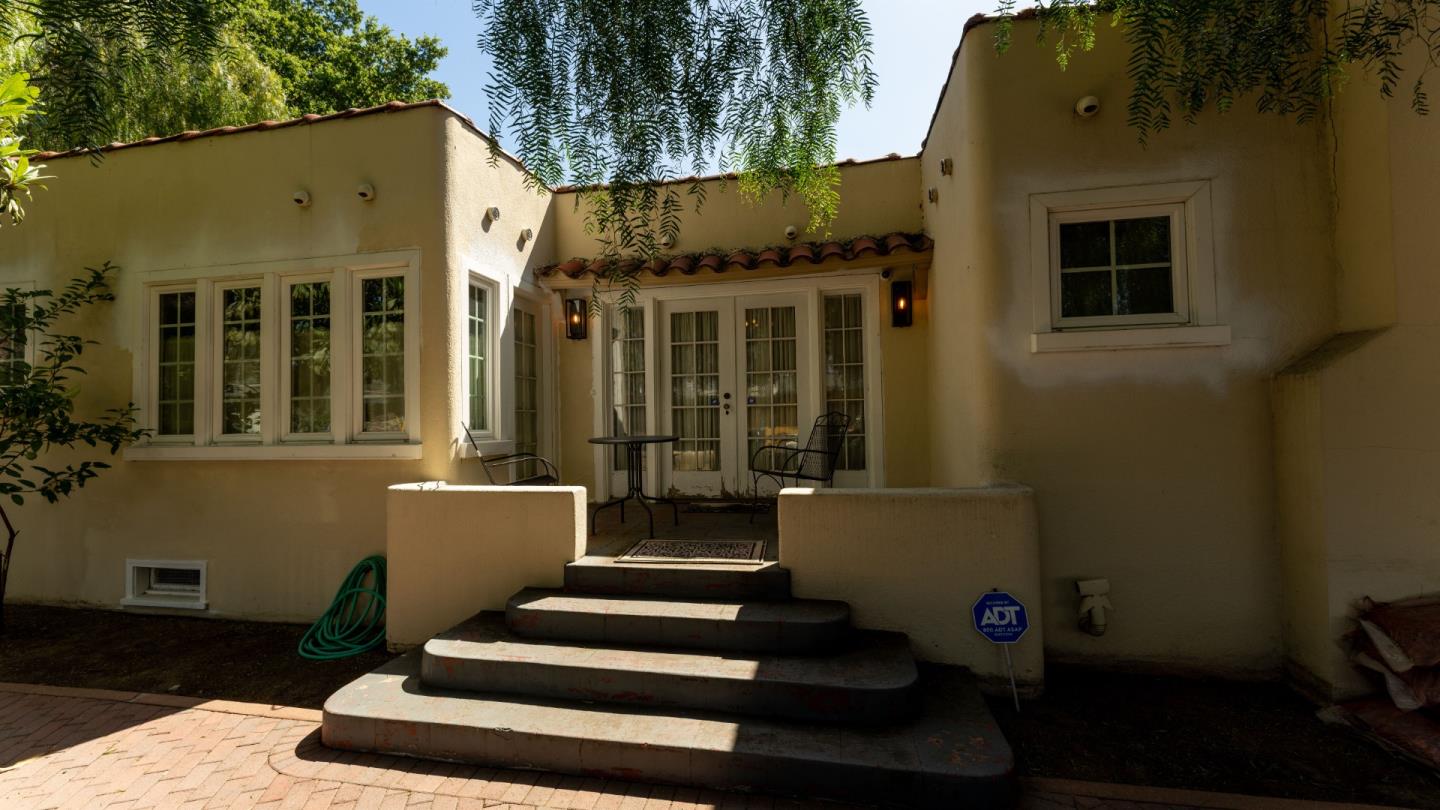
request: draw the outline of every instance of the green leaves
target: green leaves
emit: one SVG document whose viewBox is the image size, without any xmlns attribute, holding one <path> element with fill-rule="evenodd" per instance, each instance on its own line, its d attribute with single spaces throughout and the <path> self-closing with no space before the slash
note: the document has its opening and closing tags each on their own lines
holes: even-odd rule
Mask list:
<svg viewBox="0 0 1440 810">
<path fill-rule="evenodd" d="M 473 5 L 484 26 L 479 46 L 494 59 L 488 84 L 490 132 L 507 134 L 539 182 L 551 186 L 569 181 L 585 187 L 587 225 L 612 259 L 629 253 L 651 258 L 677 237 L 682 206 L 703 204 L 703 186 L 672 181 L 708 171 L 717 157 L 722 170 L 740 173 L 742 191 L 755 199 L 773 191 L 801 196 L 809 208 L 811 230 L 822 231 L 837 212 L 839 175 L 834 168 L 836 122 L 845 106 L 871 100 L 875 84 L 869 23 L 859 0 L 476 0 Z M 622 276 L 612 277 L 633 297 L 633 284 Z"/>
<path fill-rule="evenodd" d="M 1293 116 L 1302 123 L 1316 117 L 1344 80 L 1347 68 L 1354 65 L 1377 76 L 1383 96 L 1392 97 L 1404 71 L 1402 53 L 1413 48 L 1421 54 L 1409 67 L 1419 71 L 1410 91 L 1412 109 L 1426 115 L 1430 107 L 1424 79 L 1440 60 L 1440 0 L 1349 0 L 1343 4 L 1324 0 L 1114 0 L 1098 5 L 1086 0 L 1039 0 L 1035 6 L 1040 40 L 1056 39 L 1057 60 L 1063 70 L 1074 51 L 1092 49 L 1097 11 L 1109 11 L 1132 47 L 1127 70 L 1133 83 L 1128 118 L 1142 143 L 1170 126 L 1175 115 L 1190 123 L 1210 105 L 1225 113 L 1241 98 L 1253 97 L 1257 111 Z M 1011 45 L 1015 0 L 1001 1 L 995 46 L 1002 52 Z"/>
<path fill-rule="evenodd" d="M 73 375 L 85 371 L 75 363 L 93 341 L 55 331 L 62 322 L 93 305 L 114 300 L 108 281 L 118 269 L 108 263 L 99 268 L 87 268 L 87 274 L 70 281 L 63 291 L 10 289 L 0 292 L 0 336 L 0 359 L 9 372 L 0 383 L 0 482 L 0 493 L 17 505 L 23 505 L 26 495 L 38 494 L 51 503 L 72 494 L 109 466 L 105 462 L 85 460 L 59 467 L 44 467 L 34 462 L 55 450 L 106 446 L 112 455 L 125 445 L 145 436 L 147 431 L 135 428 L 134 405 L 108 410 L 94 418 L 76 415 L 76 389 L 69 383 Z"/>
<path fill-rule="evenodd" d="M 40 181 L 49 178 L 40 174 L 44 165 L 29 162 L 35 150 L 22 148 L 23 137 L 16 133 L 35 109 L 38 98 L 38 89 L 29 84 L 29 74 L 15 73 L 4 77 L 0 82 L 0 225 L 7 219 L 14 225 L 23 220 L 25 211 L 21 201 L 29 198 L 33 188 L 44 188 Z"/>
</svg>

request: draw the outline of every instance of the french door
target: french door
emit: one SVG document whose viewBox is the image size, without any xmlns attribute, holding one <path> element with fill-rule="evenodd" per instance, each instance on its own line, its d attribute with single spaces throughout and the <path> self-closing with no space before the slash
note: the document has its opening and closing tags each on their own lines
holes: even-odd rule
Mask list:
<svg viewBox="0 0 1440 810">
<path fill-rule="evenodd" d="M 761 445 L 803 443 L 815 413 L 809 382 L 813 377 L 809 303 L 803 293 L 772 294 L 660 301 L 655 314 L 659 349 L 656 382 L 658 396 L 657 421 L 660 431 L 680 437 L 673 445 L 660 447 L 660 470 L 670 493 L 696 497 L 730 497 L 750 492 L 750 459 Z"/>
</svg>

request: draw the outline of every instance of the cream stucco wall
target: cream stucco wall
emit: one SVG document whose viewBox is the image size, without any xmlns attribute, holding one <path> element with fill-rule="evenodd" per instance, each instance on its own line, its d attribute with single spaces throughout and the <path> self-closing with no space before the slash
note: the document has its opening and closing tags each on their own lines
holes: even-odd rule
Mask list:
<svg viewBox="0 0 1440 810">
<path fill-rule="evenodd" d="M 1038 539 L 1033 491 L 1024 487 L 1004 486 L 972 489 L 784 490 L 779 500 L 780 563 L 791 571 L 793 592 L 800 597 L 844 600 L 850 604 L 856 627 L 907 632 L 917 655 L 927 660 L 966 666 L 991 684 L 1008 683 L 1004 652 L 975 632 L 970 608 L 982 594 L 995 589 L 1008 591 L 1026 605 L 1032 629 L 1011 650 L 1018 684 L 1037 688 L 1043 681 L 1044 649 Z"/>
<path fill-rule="evenodd" d="M 1273 672 L 1281 655 L 1279 565 L 1275 548 L 1269 378 L 1289 360 L 1332 334 L 1335 315 L 1326 162 L 1321 129 L 1239 109 L 1157 135 L 1143 149 L 1126 123 L 1125 52 L 1117 31 L 1101 25 L 1095 52 L 1078 56 L 1064 73 L 1055 65 L 1053 49 L 1030 46 L 1030 31 L 1017 32 L 1015 48 L 997 57 L 984 25 L 968 35 L 924 151 L 922 186 L 937 188 L 939 203 L 926 206 L 926 228 L 937 240 L 931 287 L 932 326 L 931 381 L 932 486 L 961 486 L 1016 480 L 1036 489 L 1047 649 L 1052 657 L 1185 666 L 1240 672 Z M 1033 354 L 1029 195 L 1173 181 L 1208 181 L 1213 199 L 1213 241 L 1219 321 L 1232 327 L 1229 346 Z M 1117 612 L 1106 636 L 1096 639 L 1077 630 L 1074 579 L 1108 576 Z M 1102 112 L 1088 121 L 1073 114 L 1076 99 L 1089 93 L 1102 98 Z M 954 175 L 940 175 L 940 159 L 954 159 Z"/>
<path fill-rule="evenodd" d="M 1440 582 L 1440 501 L 1434 496 L 1440 477 L 1440 427 L 1433 416 L 1440 407 L 1440 263 L 1436 256 L 1432 213 L 1440 208 L 1440 123 L 1413 113 L 1402 101 L 1383 103 L 1372 80 L 1356 80 L 1345 89 L 1336 106 L 1337 219 L 1336 234 L 1342 335 L 1290 367 L 1277 381 L 1275 418 L 1279 437 L 1280 542 L 1285 556 L 1286 658 L 1304 680 L 1331 696 L 1345 696 L 1368 688 L 1347 660 L 1339 637 L 1353 626 L 1353 605 L 1362 595 L 1383 601 L 1434 592 Z"/>
<path fill-rule="evenodd" d="M 131 372 L 141 328 L 140 275 L 167 269 L 182 275 L 227 265 L 240 274 L 260 264 L 399 251 L 418 263 L 420 335 L 419 393 L 422 458 L 415 460 L 132 461 L 125 458 L 73 498 L 55 507 L 35 498 L 12 513 L 22 532 L 9 582 L 11 599 L 117 606 L 123 594 L 125 558 L 207 559 L 210 613 L 276 619 L 310 619 L 324 609 L 347 569 L 363 556 L 385 550 L 385 487 L 405 481 L 455 479 L 458 400 L 451 383 L 463 299 L 455 299 L 463 270 L 479 263 L 515 268 L 538 257 L 505 244 L 488 247 L 479 233 L 451 240 L 477 201 L 512 193 L 519 170 L 509 163 L 477 169 L 489 156 L 481 138 L 460 128 L 453 114 L 437 106 L 116 151 L 96 167 L 83 157 L 53 160 L 49 190 L 38 194 L 23 225 L 0 232 L 0 285 L 24 281 L 50 288 L 109 258 L 122 267 L 115 302 L 90 312 L 75 328 L 101 344 L 86 354 L 79 408 L 90 411 L 136 399 Z M 538 232 L 544 207 L 515 198 L 507 225 L 518 230 L 529 216 Z M 296 188 L 309 189 L 314 203 L 303 210 L 289 200 Z M 373 183 L 378 197 L 368 204 L 355 197 L 361 182 Z"/>
<path fill-rule="evenodd" d="M 564 565 L 584 555 L 586 546 L 585 490 L 578 487 L 509 487 L 448 485 L 442 481 L 391 486 L 385 499 L 387 575 L 388 579 L 387 640 L 392 649 L 414 646 L 482 610 L 504 610 L 508 598 L 524 587 L 561 587 Z"/>
</svg>

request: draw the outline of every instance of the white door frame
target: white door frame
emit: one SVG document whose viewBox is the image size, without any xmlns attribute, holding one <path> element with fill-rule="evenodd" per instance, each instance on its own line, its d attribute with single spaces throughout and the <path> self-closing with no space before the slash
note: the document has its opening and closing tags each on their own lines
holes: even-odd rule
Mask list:
<svg viewBox="0 0 1440 810">
<path fill-rule="evenodd" d="M 879 269 L 778 279 L 674 285 L 640 289 L 633 305 L 642 308 L 645 335 L 646 433 L 658 433 L 659 338 L 656 303 L 663 301 L 723 297 L 739 298 L 743 296 L 790 292 L 804 293 L 809 307 L 808 328 L 810 333 L 808 365 L 811 372 L 799 384 L 808 388 L 809 400 L 818 413 L 824 407 L 823 318 L 823 296 L 829 293 L 860 292 L 865 314 L 866 459 L 865 488 L 884 488 L 884 406 L 882 392 L 885 359 L 881 351 L 881 325 L 888 312 L 881 294 L 882 287 Z M 599 331 L 591 340 L 594 401 L 593 422 L 594 435 L 608 435 L 610 428 L 609 375 L 608 345 L 612 313 L 608 308 L 598 320 Z M 603 502 L 613 494 L 609 457 L 604 447 L 596 446 L 593 453 L 595 498 Z M 665 494 L 659 490 L 664 480 L 659 467 L 660 453 L 669 447 L 650 446 L 646 450 L 645 488 L 648 493 Z M 809 424 L 802 424 L 800 430 L 808 435 Z"/>
</svg>

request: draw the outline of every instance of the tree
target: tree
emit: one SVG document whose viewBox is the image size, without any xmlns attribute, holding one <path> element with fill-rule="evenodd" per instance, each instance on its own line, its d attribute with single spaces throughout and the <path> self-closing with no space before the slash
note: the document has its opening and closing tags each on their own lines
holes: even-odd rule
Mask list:
<svg viewBox="0 0 1440 810">
<path fill-rule="evenodd" d="M 1423 115 L 1429 108 L 1426 78 L 1440 57 L 1440 0 L 1346 0 L 1336 11 L 1330 0 L 1109 0 L 1099 5 L 1084 0 L 1038 0 L 1031 13 L 1040 21 L 1039 40 L 1053 39 L 1062 70 L 1074 52 L 1092 49 L 1096 24 L 1102 13 L 1110 13 L 1111 24 L 1122 29 L 1132 51 L 1127 70 L 1133 83 L 1128 118 L 1142 143 L 1170 126 L 1176 114 L 1189 123 L 1211 105 L 1225 113 L 1242 97 L 1254 94 L 1257 110 L 1295 116 L 1302 123 L 1319 115 L 1354 68 L 1377 75 L 1382 95 L 1392 98 L 1405 74 L 1405 52 L 1416 46 L 1424 54 L 1408 67 L 1416 71 L 1408 90 L 1411 106 Z M 1011 44 L 1015 0 L 1003 0 L 996 44 L 1002 52 Z"/>
<path fill-rule="evenodd" d="M 448 51 L 435 36 L 423 36 L 412 40 L 391 30 L 360 10 L 356 0 L 245 0 L 237 24 L 242 39 L 254 48 L 260 60 L 279 76 L 289 114 L 324 113 L 355 107 L 372 106 L 393 100 L 410 101 L 450 97 L 446 85 L 428 77 Z"/>
<path fill-rule="evenodd" d="M 740 187 L 753 198 L 775 190 L 800 196 L 810 209 L 810 230 L 823 230 L 837 210 L 839 174 L 834 165 L 836 124 L 843 108 L 858 101 L 870 102 L 875 84 L 869 23 L 859 0 L 477 0 L 472 4 L 483 25 L 479 46 L 494 59 L 488 83 L 490 132 L 508 134 L 538 183 L 552 186 L 568 181 L 592 187 L 586 191 L 587 224 L 613 258 L 629 252 L 652 256 L 677 235 L 685 197 L 697 206 L 703 203 L 704 186 L 655 183 L 704 172 L 713 165 L 740 173 Z"/>
</svg>

